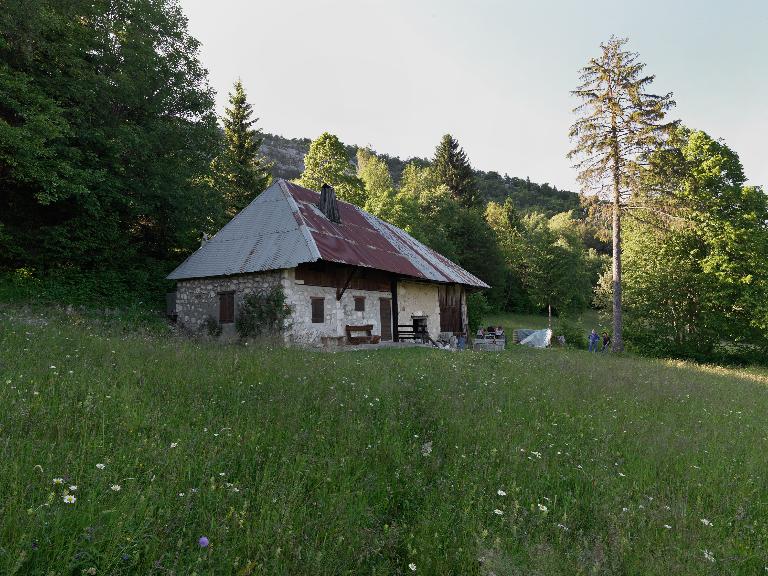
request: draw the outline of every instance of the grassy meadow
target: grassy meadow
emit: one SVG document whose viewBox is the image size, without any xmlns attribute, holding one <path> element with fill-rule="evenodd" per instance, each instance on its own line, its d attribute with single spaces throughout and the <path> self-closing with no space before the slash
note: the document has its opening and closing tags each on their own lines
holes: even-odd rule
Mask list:
<svg viewBox="0 0 768 576">
<path fill-rule="evenodd" d="M 733 370 L 564 349 L 542 350 L 515 347 L 501 354 L 413 349 L 323 353 L 257 346 L 221 345 L 178 339 L 161 329 L 50 312 L 43 314 L 17 308 L 0 310 L 0 575 L 155 574 L 159 575 L 440 574 L 526 575 L 629 574 L 768 574 L 768 373 L 756 370 Z"/>
</svg>

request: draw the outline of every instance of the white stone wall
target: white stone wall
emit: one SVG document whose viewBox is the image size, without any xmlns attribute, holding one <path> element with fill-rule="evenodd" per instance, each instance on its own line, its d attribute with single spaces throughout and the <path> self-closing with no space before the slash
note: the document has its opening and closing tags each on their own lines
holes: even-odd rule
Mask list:
<svg viewBox="0 0 768 576">
<path fill-rule="evenodd" d="M 177 320 L 182 327 L 192 331 L 199 331 L 203 323 L 209 316 L 219 322 L 219 292 L 235 291 L 234 301 L 235 319 L 242 300 L 245 295 L 263 290 L 270 289 L 280 283 L 284 275 L 282 270 L 257 273 L 215 278 L 180 280 L 177 283 L 176 306 Z M 235 323 L 222 325 L 222 336 L 235 336 Z"/>
<path fill-rule="evenodd" d="M 342 296 L 341 302 L 336 300 L 336 288 L 295 284 L 295 269 L 285 270 L 283 283 L 287 304 L 291 306 L 292 312 L 287 338 L 290 342 L 300 344 L 321 344 L 323 337 L 346 337 L 346 325 L 373 325 L 372 334 L 381 335 L 379 299 L 392 297 L 390 292 L 357 290 L 348 288 Z M 323 323 L 312 323 L 311 297 L 324 297 L 325 319 Z M 358 295 L 366 298 L 365 311 L 354 311 L 354 299 Z"/>
<path fill-rule="evenodd" d="M 434 284 L 401 281 L 397 283 L 398 315 L 398 325 L 412 324 L 411 316 L 427 316 L 427 327 L 429 334 L 433 339 L 438 337 L 440 330 L 440 314 L 438 292 L 438 286 Z"/>
</svg>

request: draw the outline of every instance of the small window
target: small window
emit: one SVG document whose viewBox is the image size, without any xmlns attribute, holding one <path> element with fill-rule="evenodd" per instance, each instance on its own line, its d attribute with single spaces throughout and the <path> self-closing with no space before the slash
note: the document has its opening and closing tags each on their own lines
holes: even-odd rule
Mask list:
<svg viewBox="0 0 768 576">
<path fill-rule="evenodd" d="M 219 315 L 219 321 L 221 324 L 232 323 L 234 322 L 234 292 L 224 292 L 219 294 L 219 302 L 220 306 Z"/>
<path fill-rule="evenodd" d="M 365 310 L 365 297 L 354 297 L 354 310 L 357 311 L 364 312 Z"/>
<path fill-rule="evenodd" d="M 325 319 L 324 308 L 324 298 L 311 298 L 311 303 L 312 323 L 323 323 Z"/>
</svg>

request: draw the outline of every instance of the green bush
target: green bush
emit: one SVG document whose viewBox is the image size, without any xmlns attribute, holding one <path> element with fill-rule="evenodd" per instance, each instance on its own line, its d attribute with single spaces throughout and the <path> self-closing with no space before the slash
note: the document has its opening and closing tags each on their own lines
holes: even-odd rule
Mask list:
<svg viewBox="0 0 768 576">
<path fill-rule="evenodd" d="M 286 319 L 290 318 L 291 310 L 287 305 L 285 295 L 281 286 L 276 286 L 269 290 L 247 295 L 240 306 L 236 322 L 236 328 L 239 335 L 242 339 L 252 337 L 269 336 L 276 335 L 282 332 Z"/>
<path fill-rule="evenodd" d="M 554 337 L 561 336 L 565 337 L 566 346 L 578 348 L 586 348 L 587 335 L 584 331 L 582 323 L 576 318 L 563 315 L 558 318 L 553 328 Z"/>
<path fill-rule="evenodd" d="M 473 292 L 468 294 L 466 299 L 467 307 L 468 323 L 470 334 L 474 334 L 481 325 L 484 319 L 492 310 L 484 293 L 480 292 Z"/>
</svg>

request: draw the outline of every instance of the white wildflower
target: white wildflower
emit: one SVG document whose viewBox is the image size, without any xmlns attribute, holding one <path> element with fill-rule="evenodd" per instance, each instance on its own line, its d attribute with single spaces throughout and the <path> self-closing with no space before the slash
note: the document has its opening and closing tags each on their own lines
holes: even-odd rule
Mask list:
<svg viewBox="0 0 768 576">
<path fill-rule="evenodd" d="M 76 498 L 74 495 L 68 494 L 63 496 L 63 501 L 68 504 L 72 504 L 76 502 Z"/>
<path fill-rule="evenodd" d="M 708 561 L 713 563 L 715 562 L 715 558 L 713 553 L 709 550 L 704 549 L 706 550 L 703 550 L 704 556 L 704 558 Z"/>
<path fill-rule="evenodd" d="M 170 444 L 170 448 L 176 448 L 178 446 L 178 442 L 173 442 Z"/>
<path fill-rule="evenodd" d="M 117 492 L 121 490 L 121 486 L 118 484 L 112 484 L 110 488 L 112 491 Z"/>
<path fill-rule="evenodd" d="M 503 490 L 499 489 L 497 492 L 498 496 L 502 496 L 502 497 L 507 495 L 507 493 Z"/>
<path fill-rule="evenodd" d="M 78 486 L 76 485 L 71 485 L 68 487 L 70 491 L 77 491 Z"/>
<path fill-rule="evenodd" d="M 96 468 L 100 470 L 104 470 L 106 466 L 102 463 L 97 463 L 96 466 Z"/>
<path fill-rule="evenodd" d="M 64 483 L 64 479 L 59 477 L 53 479 L 53 484 L 55 485 L 59 485 Z"/>
<path fill-rule="evenodd" d="M 416 564 L 414 563 L 409 563 L 409 565 L 408 566 L 411 571 L 415 572 L 416 570 Z"/>
<path fill-rule="evenodd" d="M 662 526 L 666 529 L 670 529 L 672 528 L 671 525 L 665 524 Z"/>
<path fill-rule="evenodd" d="M 705 518 L 701 518 L 701 523 L 705 526 L 709 527 L 712 526 L 712 522 L 709 520 Z"/>
<path fill-rule="evenodd" d="M 539 503 L 538 506 L 537 504 L 539 510 L 542 512 L 547 512 L 548 510 L 547 506 L 544 505 Z"/>
<path fill-rule="evenodd" d="M 494 512 L 494 514 L 499 515 L 503 515 L 504 512 L 503 511 L 499 509 L 495 509 Z"/>
</svg>

